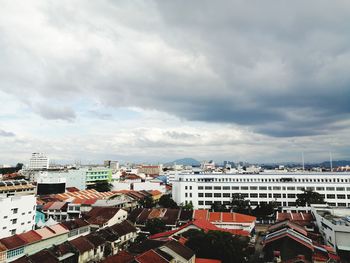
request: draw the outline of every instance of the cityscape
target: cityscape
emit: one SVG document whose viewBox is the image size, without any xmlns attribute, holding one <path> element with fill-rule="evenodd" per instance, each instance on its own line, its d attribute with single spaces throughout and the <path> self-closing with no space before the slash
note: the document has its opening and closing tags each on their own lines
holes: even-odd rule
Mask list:
<svg viewBox="0 0 350 263">
<path fill-rule="evenodd" d="M 316 0 L 300 1 L 210 0 L 170 1 L 161 0 L 111 1 L 62 0 L 58 1 L 36 0 L 3 0 L 0 9 L 0 263 L 350 263 L 350 2 L 341 0 L 328 1 Z"/>
</svg>

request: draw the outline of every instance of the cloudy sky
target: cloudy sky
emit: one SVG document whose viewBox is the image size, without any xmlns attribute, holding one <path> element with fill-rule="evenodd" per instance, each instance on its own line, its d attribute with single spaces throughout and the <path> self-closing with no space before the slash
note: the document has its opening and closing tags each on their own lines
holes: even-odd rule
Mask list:
<svg viewBox="0 0 350 263">
<path fill-rule="evenodd" d="M 206 159 L 263 162 L 299 161 L 303 151 L 308 162 L 326 160 L 331 150 L 335 159 L 350 159 L 350 1 L 245 1 L 163 1 L 120 1 L 94 0 L 27 1 L 3 0 L 0 11 L 0 163 L 26 162 L 34 151 L 45 152 L 52 159 L 61 162 L 80 160 L 86 163 L 110 159 L 125 161 L 162 162 L 184 157 L 192 157 L 202 160 Z"/>
</svg>

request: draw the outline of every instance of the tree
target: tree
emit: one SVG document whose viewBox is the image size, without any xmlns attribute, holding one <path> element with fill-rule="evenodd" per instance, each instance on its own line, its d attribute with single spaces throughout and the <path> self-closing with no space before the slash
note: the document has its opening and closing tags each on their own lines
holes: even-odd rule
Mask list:
<svg viewBox="0 0 350 263">
<path fill-rule="evenodd" d="M 250 200 L 245 200 L 245 199 L 241 194 L 237 193 L 235 193 L 232 198 L 231 203 L 231 211 L 234 212 L 246 214 L 251 214 Z"/>
<path fill-rule="evenodd" d="M 228 210 L 226 206 L 227 205 L 223 205 L 219 203 L 215 203 L 215 201 L 211 206 L 210 210 L 213 212 L 227 212 Z"/>
<path fill-rule="evenodd" d="M 314 190 L 307 190 L 303 189 L 303 193 L 297 195 L 296 205 L 299 206 L 310 206 L 310 204 L 323 204 L 325 203 L 324 198 L 317 192 L 312 191 Z"/>
<path fill-rule="evenodd" d="M 188 240 L 185 245 L 190 248 L 194 251 L 197 257 L 202 258 L 217 259 L 222 261 L 222 263 L 237 263 L 246 262 L 245 258 L 249 255 L 246 250 L 248 243 L 248 239 L 243 239 L 239 237 L 234 236 L 230 233 L 219 231 L 209 231 L 206 233 L 202 231 L 192 229 L 183 234 L 188 238 Z"/>
<path fill-rule="evenodd" d="M 171 195 L 162 195 L 158 203 L 161 207 L 166 208 L 178 208 L 178 206 L 176 202 L 169 196 Z"/>
<path fill-rule="evenodd" d="M 164 221 L 158 218 L 154 218 L 147 221 L 145 227 L 145 231 L 151 232 L 149 233 L 152 235 L 157 233 L 164 232 L 166 229 L 166 225 Z"/>
<path fill-rule="evenodd" d="M 182 202 L 180 205 L 181 207 L 186 210 L 193 210 L 194 208 L 192 201 L 190 201 L 190 202 L 184 205 L 183 204 Z"/>
<path fill-rule="evenodd" d="M 155 205 L 153 198 L 149 196 L 144 197 L 146 198 L 140 200 L 139 203 L 143 208 L 153 208 Z"/>
<path fill-rule="evenodd" d="M 275 202 L 271 202 L 267 203 L 263 202 L 254 209 L 253 208 L 252 214 L 256 217 L 261 220 L 265 220 L 271 218 L 274 214 L 277 207 L 277 205 Z"/>
</svg>

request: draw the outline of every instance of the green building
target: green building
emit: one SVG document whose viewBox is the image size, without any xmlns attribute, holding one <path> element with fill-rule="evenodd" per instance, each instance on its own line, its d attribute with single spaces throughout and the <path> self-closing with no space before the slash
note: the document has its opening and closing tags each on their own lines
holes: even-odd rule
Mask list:
<svg viewBox="0 0 350 263">
<path fill-rule="evenodd" d="M 86 184 L 95 184 L 95 183 L 104 181 L 111 182 L 112 180 L 112 171 L 111 169 L 101 168 L 91 168 L 86 171 Z"/>
</svg>

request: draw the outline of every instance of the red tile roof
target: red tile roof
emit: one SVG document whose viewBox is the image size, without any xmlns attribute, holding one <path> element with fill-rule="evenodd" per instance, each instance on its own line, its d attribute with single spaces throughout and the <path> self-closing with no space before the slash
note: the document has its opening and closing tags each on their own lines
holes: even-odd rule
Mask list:
<svg viewBox="0 0 350 263">
<path fill-rule="evenodd" d="M 94 248 L 93 244 L 91 244 L 84 236 L 80 236 L 82 237 L 79 237 L 70 241 L 69 241 L 71 245 L 75 247 L 81 254 L 87 251 L 95 249 Z"/>
<path fill-rule="evenodd" d="M 122 251 L 117 254 L 113 256 L 109 257 L 108 257 L 103 261 L 100 263 L 130 263 L 134 260 L 134 256 L 126 251 Z"/>
<path fill-rule="evenodd" d="M 167 238 L 174 235 L 181 230 L 182 230 L 191 225 L 193 225 L 202 230 L 206 232 L 209 231 L 217 231 L 228 232 L 235 235 L 248 236 L 249 236 L 249 232 L 243 230 L 233 229 L 228 229 L 220 228 L 209 222 L 205 220 L 202 220 L 199 219 L 192 221 L 174 230 L 169 231 L 155 234 L 149 237 L 151 239 L 158 239 Z"/>
<path fill-rule="evenodd" d="M 221 212 L 210 212 L 209 215 L 209 220 L 210 222 L 217 221 L 221 221 Z"/>
<path fill-rule="evenodd" d="M 213 259 L 197 258 L 195 259 L 195 263 L 219 263 L 223 262 L 221 260 Z"/>
<path fill-rule="evenodd" d="M 248 215 L 238 213 L 222 212 L 210 212 L 207 210 L 195 210 L 194 213 L 194 219 L 197 219 L 208 220 L 211 222 L 215 222 L 236 223 L 251 223 L 255 221 L 256 221 L 256 217 Z"/>
<path fill-rule="evenodd" d="M 6 248 L 10 250 L 11 249 L 17 248 L 25 245 L 26 243 L 25 241 L 18 237 L 18 235 L 13 235 L 15 236 L 12 236 L 0 239 L 0 243 L 2 243 Z"/>
<path fill-rule="evenodd" d="M 140 255 L 135 258 L 135 261 L 139 263 L 168 263 L 168 261 L 162 257 L 153 250 L 148 250 L 148 251 Z"/>
<path fill-rule="evenodd" d="M 18 235 L 18 237 L 28 244 L 31 243 L 33 243 L 41 240 L 43 238 L 40 235 L 33 230 L 26 232 Z"/>
<path fill-rule="evenodd" d="M 207 220 L 208 218 L 208 210 L 195 210 L 194 213 L 194 219 L 196 219 Z"/>
<path fill-rule="evenodd" d="M 120 209 L 121 208 L 111 207 L 93 207 L 87 214 L 87 221 L 91 224 L 98 225 L 102 225 L 106 223 L 115 216 Z"/>
</svg>

